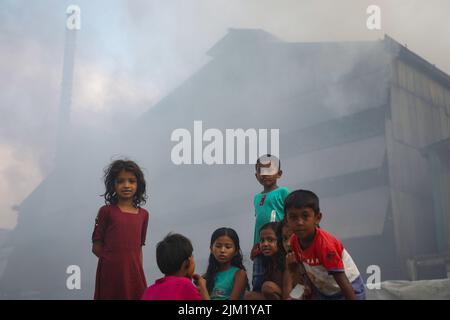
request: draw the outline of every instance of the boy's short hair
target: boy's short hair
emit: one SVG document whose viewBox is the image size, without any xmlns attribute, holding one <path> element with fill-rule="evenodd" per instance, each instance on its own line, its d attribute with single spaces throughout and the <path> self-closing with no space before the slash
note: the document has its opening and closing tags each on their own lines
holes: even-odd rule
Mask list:
<svg viewBox="0 0 450 320">
<path fill-rule="evenodd" d="M 278 173 L 281 169 L 281 162 L 276 156 L 269 154 L 264 154 L 258 158 L 255 164 L 255 169 L 257 172 L 258 168 L 258 164 L 268 164 L 270 161 L 270 167 L 277 168 L 278 170 L 274 174 Z"/>
<path fill-rule="evenodd" d="M 180 234 L 175 234 L 169 233 L 164 239 L 157 244 L 156 250 L 156 254 L 157 264 L 161 272 L 166 275 L 173 275 L 181 269 L 183 262 L 192 256 L 193 251 L 193 247 L 190 240 L 184 236 Z"/>
<path fill-rule="evenodd" d="M 291 208 L 311 208 L 314 212 L 316 214 L 320 213 L 319 200 L 318 196 L 314 192 L 307 190 L 295 190 L 286 197 L 284 205 L 284 211 L 286 216 L 287 210 Z"/>
</svg>

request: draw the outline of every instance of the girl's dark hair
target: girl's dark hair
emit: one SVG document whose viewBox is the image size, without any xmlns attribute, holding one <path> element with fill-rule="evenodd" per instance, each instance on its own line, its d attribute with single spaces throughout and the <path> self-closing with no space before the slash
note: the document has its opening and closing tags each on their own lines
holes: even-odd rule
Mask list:
<svg viewBox="0 0 450 320">
<path fill-rule="evenodd" d="M 270 222 L 265 224 L 260 228 L 260 232 L 267 229 L 271 229 L 275 233 L 277 242 L 277 252 L 271 257 L 264 257 L 263 262 L 265 270 L 265 277 L 269 277 L 277 271 L 284 272 L 285 268 L 285 255 L 284 250 L 280 250 L 280 245 L 282 249 L 282 243 L 278 235 L 278 229 L 280 229 L 280 222 Z"/>
<path fill-rule="evenodd" d="M 283 217 L 285 218 L 278 222 L 277 231 L 276 229 L 277 244 L 278 250 L 285 256 L 287 253 L 284 248 L 283 243 L 283 235 L 282 230 L 283 232 L 283 227 L 287 226 L 287 222 L 286 217 Z"/>
<path fill-rule="evenodd" d="M 243 270 L 246 271 L 246 270 L 243 264 L 243 257 L 239 242 L 239 238 L 235 230 L 231 228 L 222 227 L 214 231 L 211 237 L 210 246 L 211 250 L 214 244 L 214 243 L 219 237 L 223 236 L 227 236 L 233 241 L 235 248 L 236 252 L 235 256 L 231 259 L 231 265 Z M 217 273 L 219 268 L 219 264 L 216 259 L 212 253 L 210 253 L 208 267 L 206 273 L 204 277 L 206 281 L 207 287 L 208 292 L 211 294 L 214 287 L 215 277 Z M 247 282 L 247 289 L 249 289 L 249 285 Z"/>
<path fill-rule="evenodd" d="M 133 203 L 135 207 L 139 207 L 141 204 L 145 204 L 147 199 L 146 188 L 146 184 L 143 172 L 135 162 L 130 160 L 116 160 L 109 165 L 104 171 L 104 181 L 106 192 L 102 195 L 105 199 L 105 204 L 114 204 L 114 205 L 118 203 L 118 198 L 115 189 L 115 183 L 118 176 L 120 172 L 124 170 L 132 173 L 136 176 L 137 182 L 137 188 L 136 193 L 133 198 Z"/>
</svg>

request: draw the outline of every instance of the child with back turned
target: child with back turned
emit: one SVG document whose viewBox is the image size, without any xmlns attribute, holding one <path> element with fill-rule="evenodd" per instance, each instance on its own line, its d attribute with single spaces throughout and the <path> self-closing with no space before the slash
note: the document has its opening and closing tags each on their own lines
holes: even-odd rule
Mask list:
<svg viewBox="0 0 450 320">
<path fill-rule="evenodd" d="M 289 194 L 285 201 L 285 214 L 289 227 L 294 233 L 290 240 L 292 252 L 288 253 L 286 257 L 286 264 L 290 274 L 294 275 L 299 272 L 299 263 L 303 266 L 313 287 L 313 296 L 318 299 L 336 300 L 347 299 L 365 299 L 365 291 L 363 281 L 357 268 L 351 257 L 339 240 L 319 227 L 322 216 L 319 206 L 319 199 L 313 192 L 306 190 L 296 190 Z M 284 296 L 288 295 L 284 291 Z"/>
<path fill-rule="evenodd" d="M 116 160 L 105 171 L 104 181 L 106 189 L 104 196 L 106 205 L 102 206 L 98 213 L 92 237 L 93 244 L 92 251 L 99 258 L 96 276 L 94 299 L 139 299 L 146 287 L 146 281 L 143 269 L 142 247 L 145 243 L 149 214 L 146 210 L 140 207 L 146 200 L 146 185 L 143 173 L 135 162 L 126 160 Z"/>
<path fill-rule="evenodd" d="M 157 245 L 156 251 L 157 265 L 165 277 L 156 280 L 154 284 L 147 288 L 142 296 L 142 300 L 209 300 L 209 295 L 206 287 L 206 283 L 205 279 L 195 273 L 195 261 L 193 257 L 193 248 L 189 239 L 182 235 L 178 234 L 169 234 L 161 241 Z M 197 288 L 192 282 L 192 278 L 196 284 Z"/>
<path fill-rule="evenodd" d="M 287 188 L 277 186 L 277 180 L 282 177 L 282 172 L 280 162 L 278 158 L 269 154 L 259 157 L 255 166 L 256 171 L 255 176 L 257 180 L 263 187 L 263 191 L 254 196 L 255 219 L 254 238 L 254 242 L 251 254 L 251 258 L 253 262 L 252 291 L 261 292 L 262 286 L 264 279 L 265 272 L 263 260 L 263 256 L 260 249 L 260 240 L 259 236 L 261 227 L 270 222 L 277 222 L 282 220 L 284 216 L 284 201 L 289 192 Z"/>
</svg>

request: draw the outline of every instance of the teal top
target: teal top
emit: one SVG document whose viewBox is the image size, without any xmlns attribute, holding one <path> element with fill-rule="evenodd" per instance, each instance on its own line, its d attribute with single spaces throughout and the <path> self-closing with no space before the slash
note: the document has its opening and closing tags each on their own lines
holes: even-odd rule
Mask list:
<svg viewBox="0 0 450 320">
<path fill-rule="evenodd" d="M 255 214 L 256 219 L 254 233 L 254 244 L 258 243 L 260 242 L 259 233 L 261 227 L 265 224 L 271 222 L 277 222 L 283 219 L 284 215 L 284 201 L 288 194 L 289 194 L 289 190 L 285 187 L 279 187 L 267 193 L 259 193 L 254 196 L 254 200 Z"/>
<path fill-rule="evenodd" d="M 233 289 L 235 273 L 240 269 L 232 265 L 230 268 L 224 271 L 217 273 L 215 277 L 214 287 L 210 297 L 211 300 L 229 300 Z"/>
</svg>

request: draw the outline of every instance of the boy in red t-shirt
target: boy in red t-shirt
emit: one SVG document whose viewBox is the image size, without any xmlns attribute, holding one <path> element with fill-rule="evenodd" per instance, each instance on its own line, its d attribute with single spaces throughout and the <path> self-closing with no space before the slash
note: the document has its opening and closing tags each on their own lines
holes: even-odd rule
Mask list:
<svg viewBox="0 0 450 320">
<path fill-rule="evenodd" d="M 303 265 L 307 275 L 314 288 L 313 296 L 318 299 L 330 299 L 334 300 L 345 299 L 365 299 L 364 283 L 354 262 L 339 240 L 319 227 L 322 216 L 319 206 L 319 199 L 313 192 L 306 190 L 295 190 L 286 197 L 284 210 L 288 225 L 294 232 L 290 240 L 292 251 L 286 255 L 286 264 L 291 275 L 299 271 L 299 262 Z"/>
</svg>

